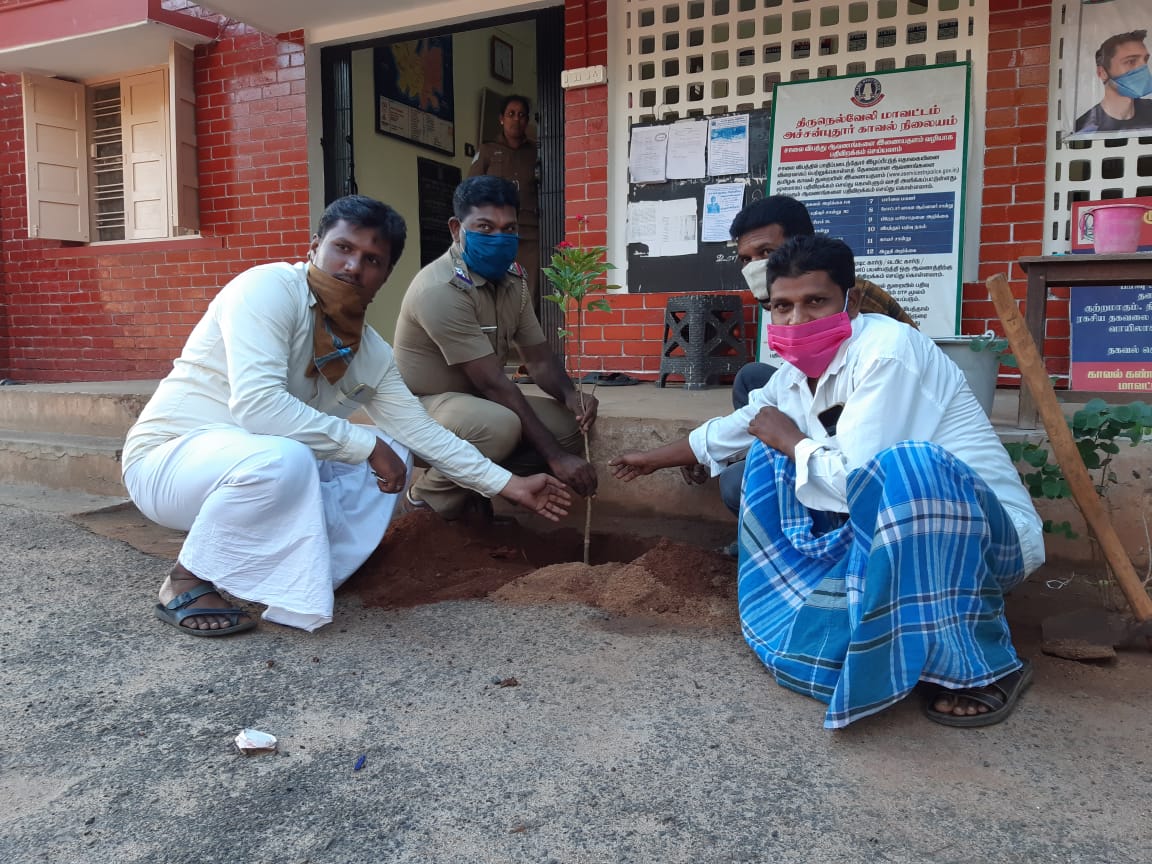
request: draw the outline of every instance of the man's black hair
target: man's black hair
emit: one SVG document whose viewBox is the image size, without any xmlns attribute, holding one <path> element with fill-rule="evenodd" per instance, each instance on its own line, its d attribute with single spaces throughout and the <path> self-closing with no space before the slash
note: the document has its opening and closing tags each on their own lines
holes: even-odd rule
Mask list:
<svg viewBox="0 0 1152 864">
<path fill-rule="evenodd" d="M 479 175 L 467 179 L 458 185 L 453 196 L 453 211 L 456 218 L 461 221 L 474 209 L 486 206 L 495 206 L 499 207 L 512 206 L 519 212 L 520 200 L 517 188 L 514 183 L 504 178 L 491 175 Z"/>
<path fill-rule="evenodd" d="M 815 234 L 814 228 L 809 214 L 804 204 L 795 198 L 783 195 L 774 195 L 756 201 L 742 209 L 734 219 L 730 227 L 730 235 L 733 240 L 737 240 L 746 233 L 772 224 L 779 224 L 785 237 L 790 237 Z"/>
<path fill-rule="evenodd" d="M 1095 54 L 1095 64 L 1110 74 L 1110 65 L 1120 45 L 1131 42 L 1143 43 L 1147 35 L 1147 30 L 1142 29 L 1114 35 L 1105 40 Z"/>
<path fill-rule="evenodd" d="M 519 102 L 523 104 L 525 114 L 530 116 L 530 103 L 527 97 L 516 94 L 511 94 L 504 97 L 500 105 L 500 114 L 503 115 L 507 110 L 510 105 L 514 102 Z"/>
<path fill-rule="evenodd" d="M 843 289 L 845 294 L 855 286 L 854 256 L 849 246 L 841 240 L 832 238 L 822 234 L 791 237 L 767 258 L 767 281 L 770 297 L 772 283 L 779 278 L 795 278 L 805 274 L 820 271 L 826 272 L 834 283 Z"/>
<path fill-rule="evenodd" d="M 336 199 L 323 211 L 318 224 L 317 235 L 321 240 L 338 221 L 344 221 L 355 227 L 376 229 L 389 241 L 390 255 L 390 266 L 394 266 L 399 259 L 404 249 L 406 238 L 406 223 L 402 216 L 390 206 L 370 197 L 361 195 L 350 195 Z"/>
</svg>

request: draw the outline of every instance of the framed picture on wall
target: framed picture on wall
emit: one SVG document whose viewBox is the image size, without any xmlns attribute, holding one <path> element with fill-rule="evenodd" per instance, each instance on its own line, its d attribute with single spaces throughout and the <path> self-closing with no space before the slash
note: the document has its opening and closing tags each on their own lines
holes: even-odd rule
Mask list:
<svg viewBox="0 0 1152 864">
<path fill-rule="evenodd" d="M 374 48 L 377 132 L 450 155 L 455 154 L 452 36 L 440 36 L 389 44 Z"/>
<path fill-rule="evenodd" d="M 513 46 L 509 43 L 496 36 L 491 37 L 491 74 L 495 79 L 507 83 L 513 83 Z"/>
</svg>

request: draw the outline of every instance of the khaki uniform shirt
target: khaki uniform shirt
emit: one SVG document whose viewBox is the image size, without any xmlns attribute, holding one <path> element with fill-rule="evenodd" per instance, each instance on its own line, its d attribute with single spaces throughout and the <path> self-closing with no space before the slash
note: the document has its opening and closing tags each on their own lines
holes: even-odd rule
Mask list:
<svg viewBox="0 0 1152 864">
<path fill-rule="evenodd" d="M 514 149 L 507 146 L 502 134 L 497 142 L 484 143 L 480 147 L 469 171 L 469 176 L 488 175 L 501 177 L 511 181 L 517 186 L 520 197 L 520 207 L 518 221 L 522 227 L 534 228 L 539 225 L 539 203 L 537 170 L 538 152 L 536 144 L 527 140 L 518 148 Z"/>
<path fill-rule="evenodd" d="M 403 300 L 395 330 L 394 347 L 395 361 L 408 388 L 418 396 L 455 392 L 477 394 L 470 381 L 458 365 L 493 354 L 500 364 L 505 364 L 514 346 L 528 347 L 544 343 L 546 337 L 534 312 L 522 267 L 514 263 L 499 283 L 493 284 L 468 270 L 462 259 L 459 244 L 453 244 L 449 251 L 417 273 Z"/>
</svg>

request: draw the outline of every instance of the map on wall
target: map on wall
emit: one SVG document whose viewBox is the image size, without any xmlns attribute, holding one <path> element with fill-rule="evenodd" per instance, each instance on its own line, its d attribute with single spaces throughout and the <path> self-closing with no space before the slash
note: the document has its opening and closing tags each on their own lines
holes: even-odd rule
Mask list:
<svg viewBox="0 0 1152 864">
<path fill-rule="evenodd" d="M 374 58 L 378 132 L 451 155 L 455 155 L 452 36 L 441 36 L 400 42 L 374 48 Z"/>
</svg>

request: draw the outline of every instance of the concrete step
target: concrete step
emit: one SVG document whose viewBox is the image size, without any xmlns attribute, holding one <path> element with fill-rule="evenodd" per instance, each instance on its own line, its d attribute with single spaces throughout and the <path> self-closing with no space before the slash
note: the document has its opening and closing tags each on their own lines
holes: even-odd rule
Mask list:
<svg viewBox="0 0 1152 864">
<path fill-rule="evenodd" d="M 0 386 L 0 484 L 32 484 L 43 488 L 124 499 L 126 495 L 120 477 L 123 436 L 156 387 L 155 381 Z M 671 516 L 735 524 L 720 500 L 716 483 L 686 486 L 678 471 L 662 471 L 628 484 L 613 481 L 607 461 L 615 455 L 634 449 L 648 449 L 683 437 L 704 419 L 731 411 L 729 388 L 710 388 L 699 391 L 641 386 L 598 389 L 599 417 L 592 439 L 592 457 L 600 476 L 598 499 L 609 510 L 614 507 L 634 515 Z M 1122 447 L 1112 464 L 1119 481 L 1109 492 L 1109 503 L 1117 532 L 1139 565 L 1148 560 L 1147 523 L 1152 492 L 1143 478 L 1150 476 L 1147 444 L 1137 448 Z M 994 426 L 1003 440 L 1042 439 L 1043 431 L 1016 428 L 1017 392 L 997 391 L 992 416 Z M 1050 554 L 1070 560 L 1091 560 L 1092 546 L 1082 537 L 1071 540 L 1052 535 L 1046 539 Z M 1067 519 L 1083 534 L 1082 521 L 1070 500 L 1036 501 L 1041 516 L 1059 522 Z M 540 393 L 538 388 L 523 384 L 524 392 Z"/>
<path fill-rule="evenodd" d="M 51 513 L 67 515 L 98 513 L 120 509 L 130 502 L 125 495 L 116 496 L 96 495 L 76 491 L 69 489 L 54 489 L 34 484 L 0 483 L 0 507 L 16 507 L 43 513 Z"/>
<path fill-rule="evenodd" d="M 121 477 L 122 437 L 70 435 L 0 428 L 0 483 L 33 484 L 51 489 L 70 490 L 100 496 L 126 497 Z"/>
<path fill-rule="evenodd" d="M 0 386 L 0 428 L 29 432 L 123 438 L 154 391 L 157 382 L 153 381 L 112 382 Z"/>
</svg>

